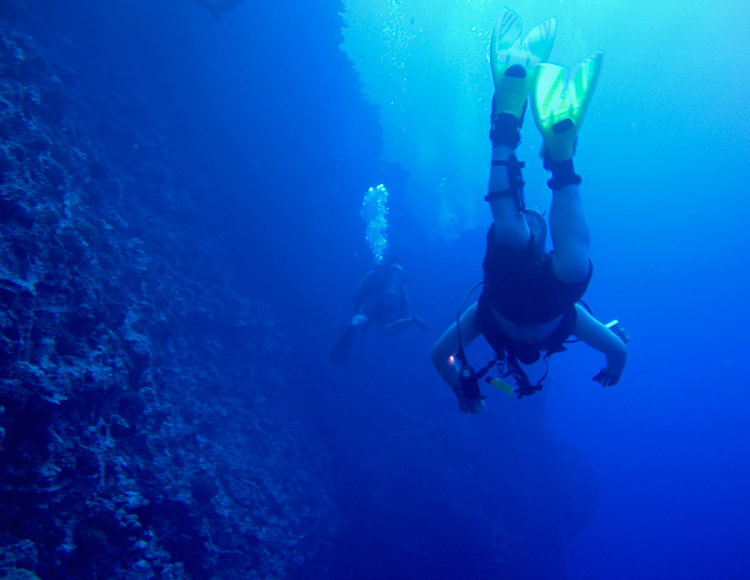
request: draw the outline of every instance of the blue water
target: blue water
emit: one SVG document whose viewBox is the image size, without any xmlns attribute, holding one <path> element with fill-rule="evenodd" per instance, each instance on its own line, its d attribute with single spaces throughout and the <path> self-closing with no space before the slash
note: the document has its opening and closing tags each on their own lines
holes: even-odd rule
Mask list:
<svg viewBox="0 0 750 580">
<path fill-rule="evenodd" d="M 603 364 L 600 356 L 580 345 L 555 358 L 543 393 L 522 402 L 493 391 L 479 417 L 464 417 L 428 362 L 430 346 L 452 319 L 463 295 L 481 276 L 484 234 L 491 218 L 482 200 L 488 151 L 486 113 L 491 86 L 486 68 L 448 59 L 464 35 L 441 35 L 452 24 L 480 45 L 502 3 L 457 2 L 442 15 L 419 2 L 368 2 L 375 21 L 390 13 L 396 30 L 384 49 L 378 30 L 355 37 L 359 48 L 392 56 L 408 68 L 407 82 L 383 62 L 343 52 L 339 2 L 243 4 L 218 20 L 189 0 L 82 2 L 73 7 L 40 6 L 40 17 L 68 36 L 80 55 L 106 47 L 112 60 L 162 114 L 170 155 L 180 158 L 184 172 L 177 178 L 198 194 L 196 202 L 231 240 L 237 279 L 267 301 L 300 361 L 287 397 L 296 419 L 310 426 L 331 457 L 328 470 L 343 523 L 331 535 L 338 555 L 312 565 L 308 577 L 495 578 L 501 572 L 489 565 L 498 539 L 488 535 L 493 514 L 508 512 L 505 486 L 532 491 L 519 505 L 550 513 L 546 527 L 522 532 L 538 539 L 541 558 L 551 537 L 568 543 L 562 560 L 571 579 L 750 578 L 750 520 L 746 351 L 750 308 L 745 296 L 750 275 L 746 237 L 750 74 L 747 57 L 750 14 L 744 2 L 728 0 L 685 7 L 684 2 L 620 2 L 616 9 L 596 2 L 515 2 L 510 5 L 532 24 L 551 14 L 560 20 L 555 58 L 570 66 L 594 49 L 605 50 L 604 70 L 581 135 L 576 161 L 592 227 L 594 277 L 585 299 L 601 319 L 619 318 L 633 337 L 626 374 L 616 388 L 604 390 L 590 380 Z M 389 341 L 373 331 L 359 338 L 347 369 L 331 369 L 325 355 L 351 314 L 348 306 L 355 284 L 371 264 L 359 208 L 365 190 L 382 182 L 390 189 L 389 242 L 404 262 L 413 303 L 435 329 L 430 335 L 412 329 Z M 539 207 L 548 203 L 533 124 L 527 120 L 522 148 L 530 197 Z M 558 457 L 536 457 L 533 438 L 510 437 L 504 425 L 522 433 L 525 420 L 557 438 Z M 547 481 L 542 465 L 572 461 L 591 477 L 582 483 Z M 530 562 L 513 577 L 553 576 L 541 564 Z M 520 509 L 510 522 L 523 530 L 524 514 Z M 467 122 L 446 123 L 453 109 Z M 473 351 L 479 360 L 489 355 L 480 344 Z M 509 474 L 506 460 L 525 467 Z M 577 514 L 567 521 L 565 505 Z"/>
</svg>

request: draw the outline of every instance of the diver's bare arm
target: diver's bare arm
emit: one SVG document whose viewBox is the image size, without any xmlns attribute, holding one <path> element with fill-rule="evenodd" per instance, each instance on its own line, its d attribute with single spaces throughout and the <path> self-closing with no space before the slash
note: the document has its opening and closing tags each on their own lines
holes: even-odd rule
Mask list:
<svg viewBox="0 0 750 580">
<path fill-rule="evenodd" d="M 624 342 L 614 333 L 590 314 L 580 305 L 576 305 L 577 317 L 574 334 L 591 347 L 605 354 L 607 361 L 607 365 L 604 371 L 607 375 L 605 384 L 602 380 L 596 379 L 606 386 L 614 385 L 618 382 L 625 368 L 627 361 L 627 348 Z"/>
<path fill-rule="evenodd" d="M 455 391 L 460 388 L 460 383 L 457 366 L 451 363 L 451 357 L 455 355 L 459 347 L 457 324 L 453 323 L 444 333 L 435 344 L 432 350 L 432 362 L 443 380 Z M 465 311 L 460 320 L 460 326 L 462 342 L 464 349 L 480 335 L 476 320 L 477 305 L 475 303 Z"/>
</svg>

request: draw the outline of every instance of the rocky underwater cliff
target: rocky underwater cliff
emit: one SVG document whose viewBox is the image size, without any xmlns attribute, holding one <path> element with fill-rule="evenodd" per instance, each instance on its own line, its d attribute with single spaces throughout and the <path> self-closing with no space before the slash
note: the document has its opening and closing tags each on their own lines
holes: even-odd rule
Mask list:
<svg viewBox="0 0 750 580">
<path fill-rule="evenodd" d="M 342 300 L 338 294 L 312 290 L 287 314 L 265 300 L 262 276 L 249 279 L 236 268 L 237 247 L 178 175 L 185 164 L 168 140 L 159 104 L 142 92 L 132 70 L 109 71 L 107 55 L 92 56 L 58 32 L 23 2 L 12 0 L 0 7 L 0 527 L 0 578 L 214 578 L 218 579 L 363 577 L 357 558 L 376 575 L 379 563 L 408 553 L 415 567 L 399 566 L 404 577 L 417 578 L 433 548 L 408 539 L 422 536 L 400 522 L 445 505 L 445 522 L 475 527 L 470 535 L 488 543 L 479 553 L 492 560 L 490 577 L 541 577 L 555 570 L 563 577 L 565 542 L 590 516 L 595 495 L 590 474 L 573 453 L 558 448 L 537 412 L 512 415 L 493 437 L 508 439 L 486 454 L 458 413 L 455 425 L 409 411 L 378 393 L 379 372 L 361 378 L 367 388 L 357 406 L 335 415 L 327 410 L 350 386 L 308 354 L 304 346 L 320 340 L 314 329 L 295 333 L 289 323 L 303 311 L 329 311 Z M 343 161 L 316 142 L 295 142 L 297 155 L 316 167 L 344 165 L 357 174 L 360 162 L 372 175 L 382 168 L 371 154 L 379 145 L 375 115 L 363 105 L 348 112 L 372 132 L 367 156 L 353 153 Z M 292 407 L 284 403 L 303 360 L 329 389 Z M 295 259 L 304 264 L 344 251 L 328 240 L 321 212 L 307 227 L 320 233 Z M 339 36 L 338 2 L 330 2 L 329 11 L 317 15 L 335 53 Z M 329 74 L 341 74 L 352 95 L 359 89 L 344 56 L 338 56 Z M 337 169 L 326 169 L 331 179 L 321 190 L 344 190 L 366 177 L 337 177 Z M 256 225 L 285 218 L 272 213 L 289 192 L 281 186 Z M 507 464 L 508 477 L 501 483 L 483 479 L 485 465 Z M 459 540 L 460 554 L 441 554 L 458 564 L 479 559 Z M 413 397 L 432 397 L 436 380 L 420 382 Z M 447 472 L 439 461 L 447 456 L 461 456 L 460 468 Z M 425 457 L 416 457 L 403 441 L 421 441 Z M 527 435 L 517 435 L 529 417 L 539 425 Z M 356 430 L 376 416 L 381 430 Z M 480 577 L 485 563 L 476 560 L 473 577 Z M 296 122 L 282 129 L 295 136 Z M 559 459 L 534 462 L 555 452 Z M 305 95 L 323 103 L 325 94 Z M 302 16 L 293 26 L 308 27 Z M 456 526 L 445 531 L 451 542 Z"/>
<path fill-rule="evenodd" d="M 304 444 L 278 413 L 268 386 L 283 383 L 284 340 L 266 305 L 239 294 L 189 199 L 173 188 L 158 121 L 123 82 L 121 95 L 62 57 L 66 48 L 54 45 L 54 55 L 27 29 L 21 13 L 0 22 L 0 247 L 0 512 L 0 576 L 9 577 L 77 578 L 218 577 L 277 577 L 316 550 L 327 496 L 317 474 L 321 452 Z M 87 113 L 106 99 L 110 118 L 93 118 Z"/>
</svg>

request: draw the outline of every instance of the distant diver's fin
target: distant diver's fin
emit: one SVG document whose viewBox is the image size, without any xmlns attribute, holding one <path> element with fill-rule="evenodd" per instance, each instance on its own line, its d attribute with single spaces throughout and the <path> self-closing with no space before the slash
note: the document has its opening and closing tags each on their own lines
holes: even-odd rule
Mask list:
<svg viewBox="0 0 750 580">
<path fill-rule="evenodd" d="M 540 64 L 549 59 L 556 33 L 556 18 L 549 18 L 535 27 L 521 40 L 523 20 L 514 12 L 506 8 L 499 17 L 493 29 L 490 47 L 490 62 L 495 90 L 493 114 L 507 113 L 519 119 L 523 116 L 526 102 L 534 84 L 536 71 Z"/>
<path fill-rule="evenodd" d="M 216 7 L 217 6 L 212 6 L 209 8 L 215 19 L 215 20 L 220 21 L 221 17 L 221 13 L 220 12 Z"/>
<path fill-rule="evenodd" d="M 532 111 L 535 122 L 544 140 L 544 154 L 556 161 L 571 159 L 575 149 L 576 139 L 592 96 L 599 74 L 603 57 L 603 52 L 596 52 L 581 63 L 572 75 L 568 76 L 566 68 L 552 64 L 544 64 L 540 65 L 534 90 Z"/>
<path fill-rule="evenodd" d="M 356 330 L 356 326 L 349 325 L 345 331 L 334 345 L 329 354 L 329 361 L 340 366 L 345 366 L 348 362 Z"/>
</svg>

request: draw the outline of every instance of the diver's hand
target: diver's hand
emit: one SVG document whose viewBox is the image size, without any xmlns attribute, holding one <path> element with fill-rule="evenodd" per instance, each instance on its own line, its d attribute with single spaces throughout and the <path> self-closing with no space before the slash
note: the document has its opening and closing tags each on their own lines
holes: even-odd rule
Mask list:
<svg viewBox="0 0 750 580">
<path fill-rule="evenodd" d="M 592 377 L 594 381 L 600 383 L 603 387 L 607 387 L 616 385 L 620 381 L 621 376 L 610 373 L 607 368 L 603 368 L 596 376 Z"/>
<path fill-rule="evenodd" d="M 356 314 L 352 319 L 350 324 L 354 327 L 358 327 L 366 325 L 369 321 L 367 316 L 363 314 Z"/>
<path fill-rule="evenodd" d="M 468 398 L 462 391 L 454 391 L 458 400 L 460 410 L 465 413 L 472 414 L 477 414 L 484 408 L 485 404 L 484 402 L 485 396 L 481 396 L 478 398 Z"/>
</svg>

